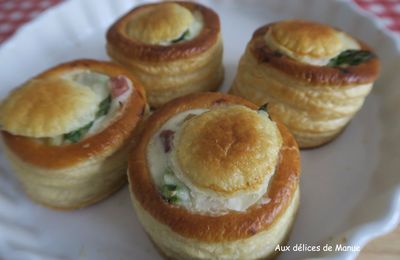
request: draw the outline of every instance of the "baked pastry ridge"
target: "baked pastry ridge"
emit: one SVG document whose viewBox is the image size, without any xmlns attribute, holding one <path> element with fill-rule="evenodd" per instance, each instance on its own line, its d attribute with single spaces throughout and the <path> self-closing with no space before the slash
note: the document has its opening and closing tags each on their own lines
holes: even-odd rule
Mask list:
<svg viewBox="0 0 400 260">
<path fill-rule="evenodd" d="M 220 22 L 217 14 L 210 9 L 194 2 L 164 2 L 139 6 L 129 12 L 113 24 L 107 32 L 107 51 L 110 57 L 130 70 L 144 84 L 151 108 L 156 108 L 176 97 L 195 92 L 214 90 L 219 87 L 223 79 L 222 52 L 222 41 L 220 33 Z"/>
<path fill-rule="evenodd" d="M 267 112 L 242 99 L 220 93 L 206 93 L 191 95 L 176 99 L 154 113 L 145 123 L 130 157 L 128 173 L 133 204 L 140 221 L 154 242 L 167 256 L 176 259 L 198 258 L 203 259 L 255 259 L 272 255 L 275 245 L 283 241 L 289 230 L 297 208 L 299 195 L 298 182 L 300 168 L 297 144 L 282 124 L 271 121 Z"/>
<path fill-rule="evenodd" d="M 90 60 L 78 60 L 54 67 L 33 78 L 12 92 L 3 102 L 0 108 L 0 121 L 2 125 L 2 136 L 6 153 L 19 180 L 28 194 L 32 199 L 52 208 L 69 209 L 84 207 L 106 197 L 125 184 L 125 173 L 128 149 L 131 143 L 130 139 L 136 124 L 142 116 L 146 106 L 144 92 L 139 82 L 132 78 L 127 71 L 114 64 Z"/>
<path fill-rule="evenodd" d="M 248 99 L 259 105 L 269 102 L 270 113 L 287 125 L 290 130 L 295 136 L 301 148 L 315 147 L 328 142 L 338 135 L 361 107 L 379 73 L 379 61 L 376 56 L 368 46 L 343 32 L 324 25 L 309 21 L 295 20 L 287 20 L 265 25 L 256 30 L 246 48 L 245 52 L 241 58 L 233 85 L 230 92 Z"/>
</svg>

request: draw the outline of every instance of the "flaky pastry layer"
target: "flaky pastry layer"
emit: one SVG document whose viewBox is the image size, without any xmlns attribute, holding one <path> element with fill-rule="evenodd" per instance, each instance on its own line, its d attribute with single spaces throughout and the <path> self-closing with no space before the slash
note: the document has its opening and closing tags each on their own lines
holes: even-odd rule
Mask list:
<svg viewBox="0 0 400 260">
<path fill-rule="evenodd" d="M 90 160 L 87 164 L 74 166 L 62 169 L 47 169 L 27 163 L 22 160 L 6 147 L 6 154 L 18 179 L 27 195 L 34 201 L 47 207 L 60 210 L 69 210 L 82 208 L 93 204 L 104 199 L 112 194 L 127 183 L 126 174 L 128 152 L 131 145 L 127 145 L 106 158 L 97 157 Z"/>
</svg>

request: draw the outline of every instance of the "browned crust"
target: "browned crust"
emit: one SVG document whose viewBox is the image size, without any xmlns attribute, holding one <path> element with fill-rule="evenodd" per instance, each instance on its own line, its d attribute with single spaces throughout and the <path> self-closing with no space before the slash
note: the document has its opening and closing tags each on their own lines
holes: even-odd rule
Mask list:
<svg viewBox="0 0 400 260">
<path fill-rule="evenodd" d="M 202 215 L 190 212 L 183 208 L 174 206 L 165 202 L 161 197 L 151 178 L 147 164 L 146 154 L 147 144 L 155 132 L 172 116 L 183 111 L 196 108 L 205 108 L 225 104 L 240 104 L 256 110 L 257 106 L 242 98 L 221 93 L 213 93 L 209 92 L 185 96 L 168 103 L 153 114 L 146 122 L 135 146 L 132 151 L 128 164 L 128 173 L 132 192 L 143 208 L 149 212 L 154 218 L 170 227 L 175 232 L 185 237 L 192 238 L 203 241 L 214 242 L 232 241 L 249 237 L 270 227 L 287 208 L 298 186 L 300 174 L 300 159 L 298 147 L 295 140 L 283 124 L 277 123 L 283 138 L 283 144 L 280 154 L 280 158 L 275 175 L 271 181 L 267 195 L 272 200 L 268 204 L 261 206 L 257 205 L 248 209 L 246 213 L 233 212 L 222 216 L 214 216 Z"/>
<path fill-rule="evenodd" d="M 129 101 L 120 117 L 104 130 L 77 143 L 59 146 L 49 146 L 36 141 L 34 138 L 13 135 L 7 132 L 1 131 L 2 136 L 9 149 L 23 161 L 40 167 L 51 169 L 58 169 L 66 167 L 70 167 L 112 149 L 118 148 L 131 139 L 132 133 L 136 125 L 143 115 L 146 105 L 145 93 L 142 85 L 123 68 L 113 63 L 90 60 L 78 60 L 61 64 L 42 73 L 34 78 L 40 78 L 53 77 L 70 71 L 74 69 L 86 69 L 97 72 L 106 74 L 110 76 L 125 75 L 133 82 L 134 89 Z"/>
<path fill-rule="evenodd" d="M 127 36 L 125 32 L 125 28 L 130 19 L 144 8 L 162 4 L 160 3 L 147 4 L 139 6 L 130 11 L 114 23 L 108 30 L 106 35 L 107 43 L 107 50 L 112 48 L 121 53 L 128 58 L 149 61 L 169 61 L 192 57 L 202 53 L 207 50 L 217 42 L 220 32 L 220 23 L 218 15 L 212 10 L 200 4 L 192 2 L 179 2 L 176 3 L 185 7 L 192 11 L 198 11 L 203 15 L 204 26 L 199 35 L 192 40 L 167 46 L 146 44 Z M 108 51 L 109 55 L 113 51 Z"/>
<path fill-rule="evenodd" d="M 360 64 L 355 66 L 350 66 L 346 68 L 335 68 L 327 66 L 317 66 L 303 63 L 293 60 L 286 56 L 273 51 L 266 45 L 264 37 L 273 23 L 260 27 L 255 31 L 249 44 L 250 50 L 259 63 L 271 66 L 276 69 L 297 80 L 317 86 L 322 86 L 326 85 L 333 86 L 345 86 L 349 85 L 370 83 L 376 80 L 379 74 L 380 66 L 379 59 L 376 57 Z M 358 39 L 357 41 L 363 50 L 367 50 L 372 51 L 372 49 Z"/>
</svg>

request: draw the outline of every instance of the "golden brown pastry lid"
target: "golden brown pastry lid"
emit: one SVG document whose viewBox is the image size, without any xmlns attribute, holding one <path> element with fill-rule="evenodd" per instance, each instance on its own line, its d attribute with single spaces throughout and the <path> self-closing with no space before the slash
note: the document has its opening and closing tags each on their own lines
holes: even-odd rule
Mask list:
<svg viewBox="0 0 400 260">
<path fill-rule="evenodd" d="M 166 2 L 158 5 L 151 5 L 145 8 L 135 16 L 132 16 L 131 20 L 127 22 L 125 30 L 126 30 L 128 36 L 144 43 L 151 44 L 158 44 L 161 42 L 167 42 L 179 38 L 190 26 L 194 19 L 192 13 L 185 7 L 176 3 L 170 2 Z"/>
<path fill-rule="evenodd" d="M 281 143 L 281 137 L 275 125 L 269 120 L 268 115 L 240 105 L 219 106 L 185 121 L 175 137 L 175 150 L 176 158 L 182 173 L 189 182 L 197 188 L 205 191 L 209 191 L 228 197 L 248 192 L 257 192 L 273 172 L 276 162 Z"/>
<path fill-rule="evenodd" d="M 271 24 L 269 32 L 278 44 L 296 54 L 317 57 L 324 57 L 339 53 L 342 48 L 342 44 L 338 36 L 338 32 L 334 29 L 326 25 L 310 21 L 302 20 L 285 20 Z"/>
</svg>

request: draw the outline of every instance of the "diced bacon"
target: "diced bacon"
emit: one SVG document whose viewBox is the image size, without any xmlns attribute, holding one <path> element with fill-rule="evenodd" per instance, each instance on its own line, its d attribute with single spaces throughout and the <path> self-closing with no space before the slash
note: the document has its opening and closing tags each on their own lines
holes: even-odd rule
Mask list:
<svg viewBox="0 0 400 260">
<path fill-rule="evenodd" d="M 109 82 L 111 90 L 111 94 L 113 98 L 115 98 L 120 96 L 124 94 L 125 92 L 129 90 L 129 84 L 130 82 L 128 78 L 124 76 L 120 75 L 119 76 L 113 77 L 111 78 Z"/>
<path fill-rule="evenodd" d="M 171 151 L 172 141 L 174 137 L 175 132 L 167 129 L 168 130 L 163 130 L 159 135 L 164 148 L 164 152 L 167 153 Z"/>
<path fill-rule="evenodd" d="M 216 100 L 211 104 L 214 106 L 218 106 L 225 103 L 226 101 L 227 103 L 227 100 L 223 98 L 221 98 Z"/>
</svg>

